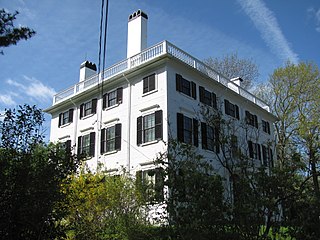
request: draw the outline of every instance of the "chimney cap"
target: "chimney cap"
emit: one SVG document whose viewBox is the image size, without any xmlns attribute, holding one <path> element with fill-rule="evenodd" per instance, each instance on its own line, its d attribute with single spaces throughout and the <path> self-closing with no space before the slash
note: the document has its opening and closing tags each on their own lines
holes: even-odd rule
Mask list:
<svg viewBox="0 0 320 240">
<path fill-rule="evenodd" d="M 140 16 L 146 18 L 144 19 L 148 19 L 148 17 L 146 13 L 145 13 L 140 9 L 135 12 L 129 15 L 128 20 L 129 21 L 135 20 L 134 19 L 139 17 Z"/>
<path fill-rule="evenodd" d="M 97 69 L 96 64 L 89 61 L 87 61 L 83 62 L 80 66 L 80 69 L 84 67 L 86 67 L 92 70 L 97 71 Z"/>
</svg>

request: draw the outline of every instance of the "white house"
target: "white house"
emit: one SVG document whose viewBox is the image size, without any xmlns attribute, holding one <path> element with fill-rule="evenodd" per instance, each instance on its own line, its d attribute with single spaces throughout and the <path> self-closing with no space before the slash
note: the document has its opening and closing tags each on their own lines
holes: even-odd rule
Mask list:
<svg viewBox="0 0 320 240">
<path fill-rule="evenodd" d="M 166 143 L 170 137 L 177 138 L 181 141 L 194 145 L 203 156 L 212 157 L 218 150 L 213 144 L 215 140 L 214 130 L 207 125 L 197 117 L 201 103 L 211 107 L 220 109 L 225 118 L 232 119 L 240 125 L 244 123 L 249 127 L 245 129 L 258 130 L 259 134 L 255 138 L 252 133 L 247 142 L 237 143 L 247 150 L 248 156 L 264 163 L 271 164 L 273 159 L 272 146 L 264 144 L 274 141 L 273 124 L 276 119 L 269 111 L 269 106 L 252 94 L 241 87 L 241 78 L 229 80 L 197 59 L 167 41 L 163 41 L 151 47 L 147 47 L 147 23 L 148 17 L 143 11 L 139 10 L 129 16 L 128 23 L 127 58 L 97 74 L 95 64 L 87 61 L 80 65 L 80 81 L 71 87 L 56 94 L 53 100 L 53 105 L 44 111 L 52 115 L 50 139 L 53 142 L 64 142 L 72 147 L 78 154 L 86 154 L 86 163 L 94 171 L 100 166 L 112 174 L 119 174 L 123 168 L 133 174 L 139 171 L 145 171 L 156 168 L 153 161 L 158 153 L 166 150 Z M 242 130 L 235 133 L 241 137 Z"/>
</svg>

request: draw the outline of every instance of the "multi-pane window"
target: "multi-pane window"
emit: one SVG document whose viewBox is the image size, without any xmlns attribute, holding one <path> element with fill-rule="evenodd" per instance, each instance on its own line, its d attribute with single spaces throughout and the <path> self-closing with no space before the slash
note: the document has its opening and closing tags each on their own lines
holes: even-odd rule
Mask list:
<svg viewBox="0 0 320 240">
<path fill-rule="evenodd" d="M 217 105 L 216 94 L 212 92 L 207 91 L 204 87 L 200 86 L 199 87 L 199 92 L 200 98 L 200 102 L 209 106 L 211 106 L 215 108 L 217 108 Z"/>
<path fill-rule="evenodd" d="M 92 132 L 92 133 L 82 136 L 78 137 L 78 153 L 79 157 L 81 155 L 87 157 L 93 157 L 95 152 L 95 132 Z"/>
<path fill-rule="evenodd" d="M 182 142 L 190 144 L 193 144 L 194 146 L 198 146 L 198 120 L 187 117 L 180 113 L 177 113 L 177 136 L 179 141 Z"/>
<path fill-rule="evenodd" d="M 101 132 L 101 153 L 109 152 L 119 150 L 121 150 L 121 124 L 116 124 L 116 125 L 106 128 L 102 129 Z"/>
<path fill-rule="evenodd" d="M 153 169 L 144 171 L 138 171 L 136 174 L 137 185 L 138 189 L 147 201 L 151 203 L 159 202 L 163 201 L 164 197 L 164 191 L 163 193 L 164 185 L 164 176 L 163 169 L 161 168 L 155 168 L 157 169 Z"/>
<path fill-rule="evenodd" d="M 143 79 L 143 93 L 145 93 L 155 90 L 156 88 L 155 74 L 153 74 L 148 76 L 144 78 Z"/>
<path fill-rule="evenodd" d="M 114 105 L 119 104 L 122 102 L 123 90 L 123 88 L 121 87 L 114 90 L 112 91 L 105 94 L 104 93 L 103 100 L 103 109 L 114 106 Z"/>
<path fill-rule="evenodd" d="M 59 114 L 59 121 L 58 125 L 59 127 L 65 125 L 65 124 L 73 122 L 73 109 L 69 109 L 69 110 Z"/>
<path fill-rule="evenodd" d="M 201 122 L 201 130 L 202 144 L 202 148 L 205 149 L 212 151 L 219 152 L 219 140 L 218 142 L 219 133 L 218 129 L 208 125 L 206 123 L 202 122 Z"/>
<path fill-rule="evenodd" d="M 264 120 L 262 120 L 262 127 L 263 131 L 269 134 L 270 134 L 270 123 Z"/>
<path fill-rule="evenodd" d="M 257 115 L 252 114 L 248 111 L 245 111 L 246 121 L 246 123 L 256 128 L 258 128 L 258 120 Z"/>
<path fill-rule="evenodd" d="M 196 99 L 196 84 L 194 82 L 184 79 L 181 75 L 177 74 L 176 75 L 176 90 L 185 94 L 192 97 L 192 98 Z"/>
<path fill-rule="evenodd" d="M 237 136 L 233 135 L 231 135 L 230 143 L 231 153 L 232 157 L 239 157 L 240 151 L 238 144 L 238 140 Z"/>
<path fill-rule="evenodd" d="M 253 159 L 256 159 L 261 160 L 261 153 L 260 144 L 256 143 L 251 142 L 253 141 L 248 141 L 249 157 Z"/>
<path fill-rule="evenodd" d="M 80 118 L 82 118 L 89 115 L 94 114 L 96 113 L 97 101 L 97 99 L 91 99 L 93 100 L 84 103 L 80 105 Z"/>
<path fill-rule="evenodd" d="M 151 142 L 157 140 L 162 139 L 162 110 L 160 110 L 147 115 L 141 116 L 137 118 L 137 144 L 139 145 L 143 143 Z"/>
<path fill-rule="evenodd" d="M 273 154 L 272 149 L 266 146 L 262 145 L 262 158 L 263 162 L 262 162 L 264 166 L 274 167 L 273 166 Z"/>
<path fill-rule="evenodd" d="M 232 103 L 225 99 L 224 101 L 225 109 L 225 114 L 226 114 L 235 118 L 240 119 L 239 112 L 239 107 L 235 104 Z"/>
</svg>

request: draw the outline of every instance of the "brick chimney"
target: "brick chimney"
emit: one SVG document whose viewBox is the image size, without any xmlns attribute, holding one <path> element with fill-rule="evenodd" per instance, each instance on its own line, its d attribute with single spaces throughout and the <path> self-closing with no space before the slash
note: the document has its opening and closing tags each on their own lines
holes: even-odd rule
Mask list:
<svg viewBox="0 0 320 240">
<path fill-rule="evenodd" d="M 127 48 L 127 58 L 139 53 L 143 50 L 147 48 L 147 21 L 148 17 L 147 14 L 140 10 L 137 10 L 137 11 L 131 14 L 128 19 L 128 27 Z"/>
<path fill-rule="evenodd" d="M 97 69 L 96 64 L 93 63 L 88 61 L 83 62 L 80 66 L 80 75 L 79 82 L 81 82 L 90 77 L 94 75 L 95 74 L 96 74 Z"/>
</svg>

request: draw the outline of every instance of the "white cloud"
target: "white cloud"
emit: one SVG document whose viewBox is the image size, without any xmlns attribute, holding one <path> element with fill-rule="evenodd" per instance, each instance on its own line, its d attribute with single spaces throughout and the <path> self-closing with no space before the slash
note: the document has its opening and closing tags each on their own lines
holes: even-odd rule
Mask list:
<svg viewBox="0 0 320 240">
<path fill-rule="evenodd" d="M 0 103 L 4 103 L 3 104 L 8 106 L 12 106 L 16 105 L 16 102 L 13 100 L 12 95 L 8 94 L 2 94 L 4 95 L 0 95 Z"/>
<path fill-rule="evenodd" d="M 278 55 L 278 57 L 284 61 L 289 60 L 296 64 L 299 60 L 298 55 L 291 49 L 290 44 L 286 39 L 277 21 L 277 20 L 272 11 L 270 11 L 262 0 L 238 0 L 238 2 L 247 15 L 248 15 L 260 33 L 262 38 L 274 54 Z"/>
<path fill-rule="evenodd" d="M 315 30 L 320 33 L 320 7 L 317 11 L 315 8 L 312 7 L 307 10 L 307 11 L 309 15 L 315 22 Z"/>
<path fill-rule="evenodd" d="M 23 76 L 24 80 L 25 80 L 23 84 L 20 82 L 10 79 L 7 80 L 6 83 L 11 86 L 16 87 L 17 90 L 20 94 L 20 96 L 26 95 L 37 101 L 43 102 L 44 101 L 51 101 L 52 97 L 56 93 L 54 89 L 50 87 L 45 85 L 40 81 L 34 78 L 26 76 Z"/>
</svg>

